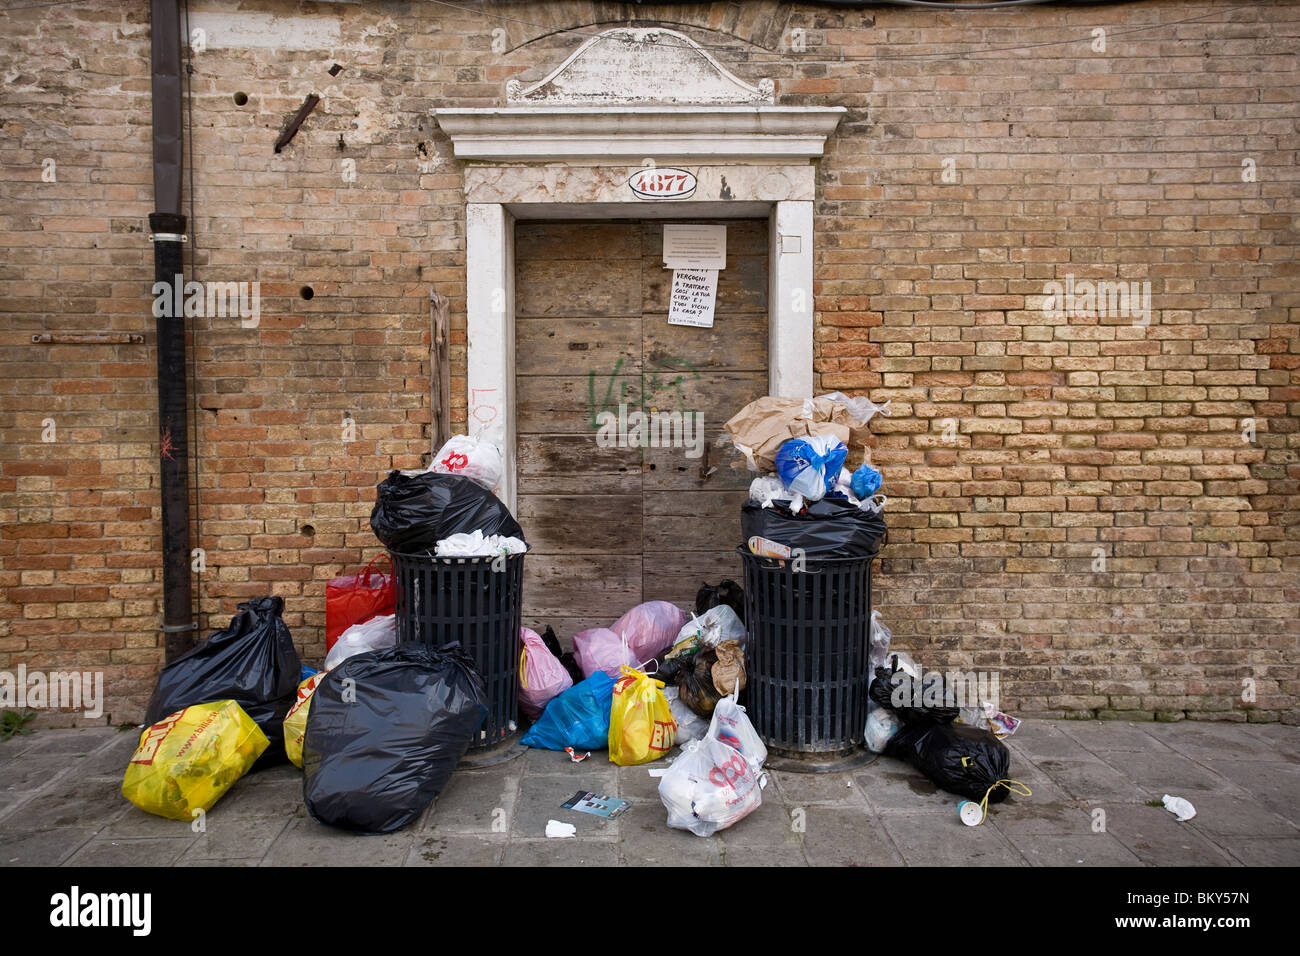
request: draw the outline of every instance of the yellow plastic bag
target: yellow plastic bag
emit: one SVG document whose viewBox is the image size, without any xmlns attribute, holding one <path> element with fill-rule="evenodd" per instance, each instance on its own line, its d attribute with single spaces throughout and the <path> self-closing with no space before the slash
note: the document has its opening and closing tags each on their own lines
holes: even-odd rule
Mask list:
<svg viewBox="0 0 1300 956">
<path fill-rule="evenodd" d="M 297 699 L 285 718 L 283 724 L 284 743 L 287 756 L 294 765 L 301 768 L 303 764 L 303 747 L 311 696 L 320 682 L 329 671 L 320 671 L 301 682 L 297 689 Z"/>
<path fill-rule="evenodd" d="M 668 753 L 675 744 L 677 726 L 662 690 L 664 683 L 630 667 L 622 666 L 622 675 L 614 685 L 608 741 L 610 762 L 620 765 L 635 765 L 650 762 Z"/>
<path fill-rule="evenodd" d="M 187 707 L 146 729 L 129 763 L 122 786 L 123 795 L 142 810 L 172 819 L 192 821 L 196 808 L 207 812 L 268 748 L 270 740 L 234 700 L 226 700 Z"/>
</svg>

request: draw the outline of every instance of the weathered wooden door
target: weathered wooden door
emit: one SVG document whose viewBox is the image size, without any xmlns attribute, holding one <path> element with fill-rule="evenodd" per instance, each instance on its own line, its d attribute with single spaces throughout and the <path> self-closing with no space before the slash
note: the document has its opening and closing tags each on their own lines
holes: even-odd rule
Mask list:
<svg viewBox="0 0 1300 956">
<path fill-rule="evenodd" d="M 515 262 L 518 515 L 532 548 L 525 565 L 524 626 L 552 626 L 566 639 L 585 627 L 610 625 L 629 608 L 645 600 L 664 599 L 690 609 L 700 583 L 739 577 L 739 512 L 752 476 L 734 450 L 716 445 L 726 420 L 745 404 L 766 393 L 768 379 L 767 222 L 727 220 L 727 268 L 720 273 L 714 327 L 708 330 L 667 324 L 672 272 L 662 266 L 662 222 L 534 222 L 517 224 Z M 621 405 L 625 415 L 682 412 L 682 431 L 671 430 L 671 447 L 641 447 L 629 428 L 622 448 L 609 442 L 620 435 L 600 413 L 619 419 Z"/>
</svg>

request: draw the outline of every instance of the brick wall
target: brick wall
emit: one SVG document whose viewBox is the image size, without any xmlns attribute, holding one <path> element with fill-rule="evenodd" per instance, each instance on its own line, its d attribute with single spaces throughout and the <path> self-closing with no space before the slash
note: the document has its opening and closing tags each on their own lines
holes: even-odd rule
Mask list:
<svg viewBox="0 0 1300 956">
<path fill-rule="evenodd" d="M 633 16 L 686 31 L 747 80 L 776 78 L 779 104 L 845 105 L 849 111 L 819 168 L 816 365 L 820 385 L 893 401 L 872 454 L 886 477 L 891 533 L 876 592 L 896 637 L 927 665 L 1000 670 L 1004 706 L 1025 714 L 1293 719 L 1297 717 L 1297 490 L 1296 157 L 1298 4 L 1155 3 L 947 12 L 886 7 L 858 12 L 776 3 L 663 6 L 603 3 L 481 4 L 479 13 L 424 3 L 298 4 L 192 2 L 195 23 L 211 28 L 208 48 L 194 56 L 195 276 L 206 281 L 260 281 L 263 315 L 253 330 L 233 318 L 196 319 L 198 511 L 208 570 L 198 577 L 202 627 L 220 627 L 240 599 L 273 591 L 286 597 L 288 623 L 310 660 L 323 654 L 323 582 L 376 549 L 367 521 L 375 481 L 388 468 L 418 466 L 429 446 L 429 286 L 452 298 L 453 424 L 464 423 L 464 217 L 459 165 L 427 112 L 436 105 L 497 106 L 509 76 L 539 77 L 580 42 L 562 27 L 593 32 Z M 147 14 L 136 3 L 105 2 L 9 12 L 1 44 L 7 83 L 0 90 L 0 344 L 0 589 L 0 669 L 103 669 L 113 721 L 139 719 L 160 660 L 159 509 L 147 214 L 152 208 Z M 1149 281 L 1150 324 L 1124 316 L 1046 316 L 1041 306 L 1048 281 Z M 143 332 L 141 346 L 32 345 L 33 332 Z M 313 90 L 324 98 L 284 153 L 270 148 L 284 122 Z M 221 39 L 232 22 L 246 27 L 240 46 Z M 1255 701 L 1242 702 L 1243 679 L 1255 681 Z"/>
</svg>

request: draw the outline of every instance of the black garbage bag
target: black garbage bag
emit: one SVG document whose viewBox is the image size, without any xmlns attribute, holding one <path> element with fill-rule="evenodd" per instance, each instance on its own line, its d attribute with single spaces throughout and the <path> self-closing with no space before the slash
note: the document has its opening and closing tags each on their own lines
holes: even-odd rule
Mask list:
<svg viewBox="0 0 1300 956">
<path fill-rule="evenodd" d="M 767 509 L 751 502 L 742 506 L 741 525 L 744 542 L 756 536 L 793 548 L 802 548 L 807 559 L 863 557 L 877 554 L 886 529 L 883 513 L 877 514 L 868 509 L 861 509 L 844 500 L 824 498 L 809 505 L 802 511 L 794 515 L 789 509 L 790 502 L 777 499 Z"/>
<path fill-rule="evenodd" d="M 572 679 L 575 684 L 579 683 L 586 677 L 577 663 L 573 652 L 563 652 L 557 636 L 552 627 L 548 625 L 541 636 L 544 643 L 548 649 L 560 662 Z"/>
<path fill-rule="evenodd" d="M 146 712 L 146 723 L 153 724 L 189 706 L 232 699 L 256 722 L 271 742 L 253 767 L 259 769 L 287 761 L 283 743 L 283 720 L 294 703 L 302 667 L 289 630 L 282 619 L 284 603 L 281 596 L 268 596 L 240 603 L 227 628 L 214 633 L 162 669 Z"/>
<path fill-rule="evenodd" d="M 745 621 L 744 592 L 742 587 L 733 580 L 725 579 L 715 586 L 707 583 L 703 584 L 697 593 L 695 604 L 695 615 L 701 615 L 710 608 L 726 604 L 734 610 L 743 625 Z"/>
<path fill-rule="evenodd" d="M 470 657 L 457 642 L 437 647 L 409 644 L 354 655 L 328 673 L 314 691 L 306 727 L 303 750 L 304 800 L 310 815 L 320 823 L 366 833 L 393 832 L 414 820 L 443 788 L 487 716 L 484 685 Z"/>
<path fill-rule="evenodd" d="M 957 717 L 959 712 L 958 707 L 936 702 L 942 700 L 942 675 L 936 671 L 919 682 L 903 671 L 896 670 L 896 666 L 875 668 L 875 676 L 868 687 L 868 695 L 873 702 L 898 714 L 905 724 L 918 724 L 927 725 L 952 723 Z"/>
<path fill-rule="evenodd" d="M 710 719 L 718 702 L 724 695 L 720 693 L 714 684 L 711 672 L 714 664 L 717 663 L 717 652 L 711 648 L 705 648 L 682 660 L 681 668 L 677 675 L 676 682 L 679 698 L 692 712 L 706 719 Z M 660 674 L 656 674 L 656 679 L 665 680 Z"/>
<path fill-rule="evenodd" d="M 432 550 L 438 541 L 457 533 L 469 533 L 479 529 L 486 535 L 496 534 L 524 538 L 522 529 L 504 503 L 491 492 L 464 476 L 424 472 L 409 477 L 396 470 L 377 486 L 377 496 L 370 520 L 372 531 L 385 546 L 402 553 L 418 553 Z"/>
<path fill-rule="evenodd" d="M 1008 748 L 989 731 L 959 723 L 933 724 L 912 723 L 902 727 L 886 745 L 885 754 L 911 763 L 940 788 L 974 801 L 982 801 L 987 793 L 989 802 L 998 803 L 1004 800 L 1011 791 L 1005 787 L 993 787 L 997 782 L 1008 778 L 1010 769 L 1010 754 Z"/>
</svg>

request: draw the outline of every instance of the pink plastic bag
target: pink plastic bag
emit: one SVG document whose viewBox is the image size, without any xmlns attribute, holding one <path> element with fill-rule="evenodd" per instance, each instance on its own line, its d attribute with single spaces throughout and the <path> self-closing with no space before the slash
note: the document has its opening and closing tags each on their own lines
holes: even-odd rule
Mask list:
<svg viewBox="0 0 1300 956">
<path fill-rule="evenodd" d="M 634 666 L 638 666 L 660 656 L 670 649 L 689 617 L 683 610 L 665 601 L 651 601 L 636 606 L 621 617 L 612 627 L 612 631 L 626 639 L 635 660 Z"/>
<path fill-rule="evenodd" d="M 589 677 L 599 670 L 615 678 L 621 677 L 620 668 L 625 665 L 635 667 L 641 662 L 635 660 L 634 653 L 614 631 L 607 628 L 594 628 L 577 633 L 573 639 L 575 660 L 585 676 Z"/>
<path fill-rule="evenodd" d="M 519 669 L 519 709 L 531 718 L 536 719 L 551 699 L 573 685 L 572 679 L 563 665 L 550 651 L 538 634 L 527 628 L 521 628 L 520 636 L 522 645 Z"/>
</svg>

